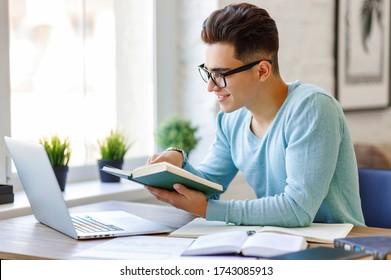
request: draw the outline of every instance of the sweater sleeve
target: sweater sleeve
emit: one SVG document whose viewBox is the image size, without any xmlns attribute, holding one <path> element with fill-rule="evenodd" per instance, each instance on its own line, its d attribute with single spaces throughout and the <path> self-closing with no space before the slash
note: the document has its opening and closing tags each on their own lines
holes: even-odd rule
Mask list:
<svg viewBox="0 0 391 280">
<path fill-rule="evenodd" d="M 268 146 L 268 154 L 276 157 L 281 153 L 284 157 L 285 166 L 279 166 L 281 173 L 287 174 L 283 182 L 265 178 L 260 178 L 266 181 L 266 187 L 269 191 L 275 189 L 280 189 L 284 191 L 271 195 L 267 195 L 254 200 L 239 201 L 235 200 L 227 201 L 209 201 L 206 215 L 208 220 L 219 220 L 236 224 L 259 225 L 272 225 L 288 227 L 301 226 L 307 226 L 312 222 L 328 192 L 334 174 L 342 136 L 344 132 L 340 112 L 337 105 L 332 98 L 323 94 L 313 94 L 305 100 L 283 120 L 284 124 L 277 129 L 283 129 L 279 135 L 282 140 L 276 138 L 268 139 L 271 143 L 281 141 L 284 146 L 284 151 L 273 150 L 273 147 L 281 148 L 277 145 Z M 266 165 L 266 174 L 273 178 L 273 172 L 278 172 Z M 275 185 L 280 184 L 284 186 Z"/>
<path fill-rule="evenodd" d="M 186 165 L 185 169 L 190 172 L 197 175 L 219 184 L 223 186 L 224 192 L 230 183 L 237 173 L 238 171 L 232 160 L 231 154 L 230 145 L 223 131 L 222 124 L 224 113 L 220 112 L 217 117 L 217 124 L 216 135 L 214 140 L 204 160 L 195 168 L 190 164 Z M 210 199 L 218 199 L 220 195 L 209 196 Z"/>
</svg>

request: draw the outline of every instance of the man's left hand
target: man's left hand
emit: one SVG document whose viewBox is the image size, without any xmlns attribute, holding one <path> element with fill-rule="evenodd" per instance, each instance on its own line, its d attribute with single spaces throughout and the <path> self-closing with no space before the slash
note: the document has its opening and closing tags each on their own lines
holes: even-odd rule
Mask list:
<svg viewBox="0 0 391 280">
<path fill-rule="evenodd" d="M 174 184 L 175 191 L 171 191 L 154 187 L 148 186 L 144 186 L 159 200 L 168 203 L 176 207 L 204 218 L 206 217 L 206 211 L 208 203 L 207 197 L 201 192 L 190 189 L 180 184 Z"/>
</svg>

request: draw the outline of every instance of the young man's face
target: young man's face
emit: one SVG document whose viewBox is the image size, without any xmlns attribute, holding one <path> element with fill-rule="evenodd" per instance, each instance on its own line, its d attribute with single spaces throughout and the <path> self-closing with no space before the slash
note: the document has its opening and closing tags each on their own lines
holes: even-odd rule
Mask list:
<svg viewBox="0 0 391 280">
<path fill-rule="evenodd" d="M 258 65 L 256 65 L 248 70 L 230 75 L 225 77 L 226 83 L 226 87 L 222 88 L 217 87 L 211 78 L 208 82 L 208 92 L 214 92 L 220 105 L 221 110 L 228 113 L 236 110 L 242 107 L 251 107 L 255 102 L 257 95 L 257 89 L 259 85 L 259 76 Z M 207 45 L 205 53 L 205 67 L 208 71 L 213 72 L 225 73 L 226 72 L 244 65 L 244 63 L 234 57 L 234 48 L 231 44 L 226 44 L 216 43 L 218 44 Z"/>
</svg>

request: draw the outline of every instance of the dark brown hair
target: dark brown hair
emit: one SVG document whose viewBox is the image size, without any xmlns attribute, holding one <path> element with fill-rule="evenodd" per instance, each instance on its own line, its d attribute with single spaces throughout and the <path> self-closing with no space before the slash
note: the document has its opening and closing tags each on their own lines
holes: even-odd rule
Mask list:
<svg viewBox="0 0 391 280">
<path fill-rule="evenodd" d="M 274 71 L 278 72 L 278 62 L 277 55 L 279 47 L 279 42 L 277 26 L 267 11 L 254 5 L 245 3 L 239 4 L 232 4 L 214 12 L 204 21 L 201 36 L 202 40 L 207 44 L 224 43 L 232 44 L 235 49 L 235 58 L 247 63 L 251 62 L 255 59 L 265 58 L 272 59 Z"/>
</svg>

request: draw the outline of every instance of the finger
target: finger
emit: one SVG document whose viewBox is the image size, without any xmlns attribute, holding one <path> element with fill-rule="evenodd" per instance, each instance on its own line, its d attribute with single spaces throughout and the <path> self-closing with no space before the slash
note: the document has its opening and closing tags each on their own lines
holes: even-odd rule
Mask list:
<svg viewBox="0 0 391 280">
<path fill-rule="evenodd" d="M 149 186 L 146 186 L 146 187 L 154 196 L 160 200 L 171 204 L 177 200 L 181 195 L 173 191 L 157 188 Z"/>
<path fill-rule="evenodd" d="M 185 186 L 181 184 L 174 184 L 173 187 L 176 191 L 176 192 L 180 194 L 188 199 L 190 199 L 195 198 L 200 196 L 205 197 L 207 196 L 201 192 L 196 190 L 190 189 Z"/>
<path fill-rule="evenodd" d="M 159 191 L 160 189 L 150 186 L 146 185 L 144 187 L 150 192 L 155 195 L 155 194 L 159 194 Z"/>
<path fill-rule="evenodd" d="M 161 155 L 159 154 L 154 154 L 152 155 L 148 158 L 147 163 L 151 164 L 156 162 L 156 159 Z"/>
<path fill-rule="evenodd" d="M 160 190 L 160 189 L 145 185 L 145 187 L 152 195 L 153 196 L 158 200 L 166 203 L 170 203 L 166 196 L 162 196 Z"/>
<path fill-rule="evenodd" d="M 185 185 L 178 184 L 174 184 L 173 187 L 179 194 L 181 194 L 186 197 L 189 195 L 189 189 L 184 186 Z"/>
<path fill-rule="evenodd" d="M 161 154 L 154 154 L 153 157 L 152 155 L 150 159 L 151 159 L 149 163 L 151 164 L 165 161 L 167 160 L 164 157 L 164 153 L 159 153 Z"/>
</svg>

